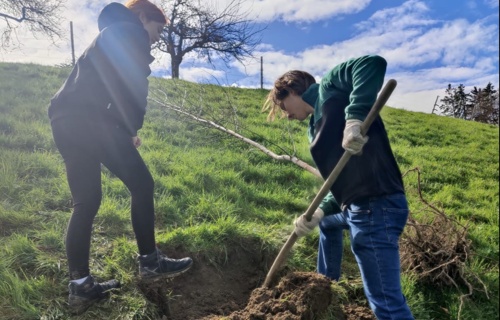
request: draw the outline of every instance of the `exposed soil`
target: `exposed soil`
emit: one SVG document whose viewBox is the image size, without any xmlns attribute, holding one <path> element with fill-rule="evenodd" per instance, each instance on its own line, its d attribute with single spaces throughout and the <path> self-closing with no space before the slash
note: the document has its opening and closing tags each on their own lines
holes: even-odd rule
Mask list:
<svg viewBox="0 0 500 320">
<path fill-rule="evenodd" d="M 341 315 L 342 316 L 336 319 L 355 320 L 376 320 L 375 316 L 369 308 L 365 306 L 362 306 L 354 304 L 349 304 L 341 307 L 342 310 Z M 343 316 L 344 318 L 341 317 Z"/>
<path fill-rule="evenodd" d="M 268 268 L 274 257 L 270 257 L 261 251 L 261 245 L 252 241 L 247 241 L 226 249 L 222 257 L 214 257 L 210 259 L 195 256 L 193 267 L 187 273 L 170 280 L 164 280 L 153 283 L 137 283 L 139 287 L 148 300 L 157 306 L 160 319 L 179 320 L 309 320 L 321 318 L 327 311 L 335 313 L 335 319 L 362 319 L 370 320 L 374 318 L 369 308 L 360 305 L 332 306 L 337 300 L 331 289 L 329 279 L 314 272 L 293 272 L 279 275 L 276 285 L 269 288 L 262 287 Z M 173 258 L 185 256 L 182 249 L 177 250 L 165 249 Z"/>
<path fill-rule="evenodd" d="M 259 319 L 266 320 L 311 320 L 316 318 L 324 313 L 330 304 L 332 295 L 330 287 L 330 280 L 321 275 L 314 273 L 291 273 L 282 278 L 277 287 L 267 288 L 258 288 L 253 291 L 250 297 L 247 305 L 243 310 L 234 312 L 225 318 L 233 320 L 255 320 Z M 218 317 L 208 317 L 204 319 L 221 319 Z"/>
</svg>

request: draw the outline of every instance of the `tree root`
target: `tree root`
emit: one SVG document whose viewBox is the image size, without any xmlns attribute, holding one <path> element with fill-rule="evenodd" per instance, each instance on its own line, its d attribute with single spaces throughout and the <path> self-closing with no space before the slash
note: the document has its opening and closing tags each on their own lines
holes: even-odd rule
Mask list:
<svg viewBox="0 0 500 320">
<path fill-rule="evenodd" d="M 403 177 L 410 172 L 417 172 L 418 178 L 418 192 L 420 199 L 426 206 L 425 211 L 430 214 L 423 216 L 419 222 L 410 214 L 406 228 L 401 238 L 400 246 L 401 250 L 401 265 L 403 271 L 414 273 L 421 282 L 440 287 L 455 287 L 461 294 L 457 319 L 460 319 L 462 308 L 466 298 L 472 295 L 474 291 L 483 291 L 489 300 L 487 287 L 473 271 L 468 267 L 471 257 L 471 241 L 468 237 L 468 226 L 464 226 L 460 222 L 445 214 L 443 210 L 425 200 L 422 195 L 420 178 L 421 174 L 419 167 L 406 171 Z M 463 287 L 468 288 L 466 293 L 461 292 Z M 476 285 L 472 282 L 481 284 L 481 286 Z"/>
</svg>

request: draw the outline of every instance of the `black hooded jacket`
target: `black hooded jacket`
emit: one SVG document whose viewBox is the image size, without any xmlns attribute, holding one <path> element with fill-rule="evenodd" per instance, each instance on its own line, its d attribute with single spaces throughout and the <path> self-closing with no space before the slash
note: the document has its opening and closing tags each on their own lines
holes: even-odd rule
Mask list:
<svg viewBox="0 0 500 320">
<path fill-rule="evenodd" d="M 98 19 L 99 34 L 78 60 L 67 80 L 51 100 L 48 112 L 51 121 L 71 118 L 77 121 L 96 121 L 113 126 L 121 127 L 131 136 L 136 136 L 138 130 L 142 127 L 147 104 L 148 84 L 148 77 L 151 72 L 149 65 L 154 59 L 150 53 L 149 36 L 138 17 L 122 4 L 116 3 L 111 3 L 102 10 Z"/>
</svg>

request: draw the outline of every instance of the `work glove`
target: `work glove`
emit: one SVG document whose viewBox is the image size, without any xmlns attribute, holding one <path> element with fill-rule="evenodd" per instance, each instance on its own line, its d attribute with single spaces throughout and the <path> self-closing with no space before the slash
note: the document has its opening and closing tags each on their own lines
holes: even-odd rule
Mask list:
<svg viewBox="0 0 500 320">
<path fill-rule="evenodd" d="M 342 146 L 344 149 L 352 154 L 360 154 L 364 145 L 368 140 L 368 136 L 363 136 L 361 133 L 361 127 L 362 121 L 355 119 L 351 119 L 346 121 L 346 125 L 344 130 L 343 137 Z"/>
<path fill-rule="evenodd" d="M 324 213 L 322 209 L 318 208 L 314 213 L 312 216 L 310 221 L 307 221 L 306 216 L 305 218 L 305 213 L 300 216 L 294 221 L 295 229 L 294 231 L 297 236 L 300 237 L 304 236 L 311 232 L 319 223 L 323 217 Z"/>
</svg>

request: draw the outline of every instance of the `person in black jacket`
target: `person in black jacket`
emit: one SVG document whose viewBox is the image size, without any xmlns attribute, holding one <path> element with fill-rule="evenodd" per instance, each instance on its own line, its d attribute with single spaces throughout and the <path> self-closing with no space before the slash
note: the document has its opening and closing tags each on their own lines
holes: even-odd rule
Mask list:
<svg viewBox="0 0 500 320">
<path fill-rule="evenodd" d="M 188 270 L 192 264 L 192 258 L 171 259 L 161 253 L 156 246 L 154 228 L 154 181 L 137 149 L 142 144 L 137 132 L 142 127 L 147 104 L 149 65 L 154 59 L 150 53 L 152 44 L 159 40 L 159 36 L 168 20 L 158 7 L 146 0 L 130 0 L 126 4 L 112 3 L 104 7 L 98 18 L 99 34 L 78 60 L 67 80 L 51 100 L 48 112 L 55 143 L 64 160 L 69 185 L 73 201 L 73 212 L 67 228 L 66 247 L 70 279 L 69 290 L 69 305 L 72 312 L 77 314 L 86 310 L 89 306 L 105 297 L 110 290 L 118 287 L 119 283 L 115 280 L 99 283 L 94 280 L 89 269 L 89 254 L 93 221 L 99 209 L 102 197 L 101 182 L 101 164 L 105 166 L 125 184 L 131 194 L 131 219 L 138 247 L 139 274 L 141 278 L 174 277 Z"/>
</svg>

